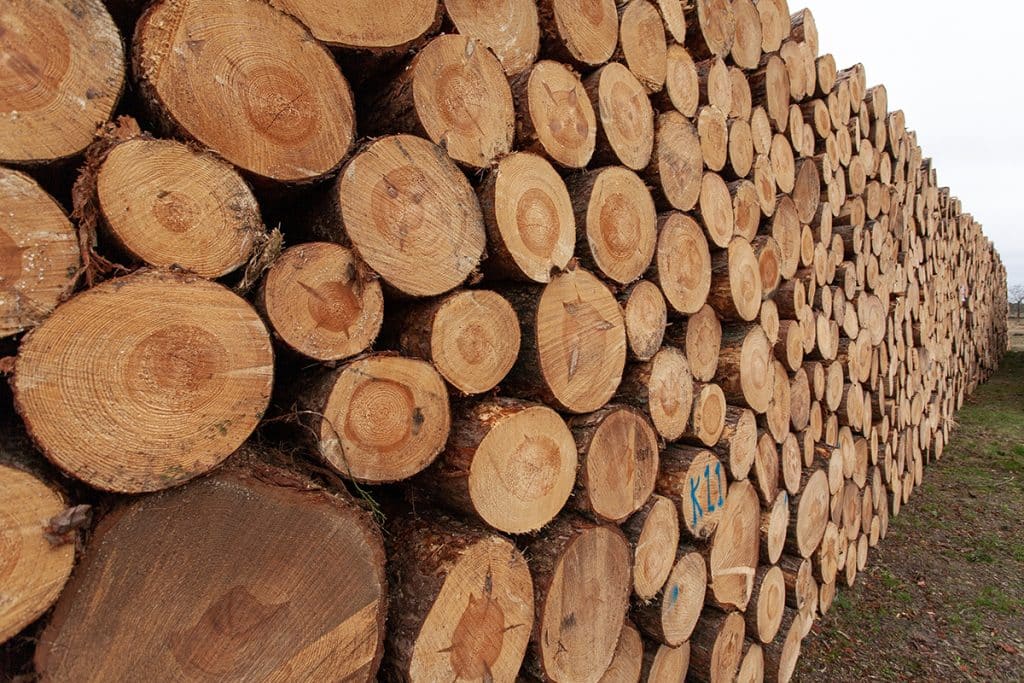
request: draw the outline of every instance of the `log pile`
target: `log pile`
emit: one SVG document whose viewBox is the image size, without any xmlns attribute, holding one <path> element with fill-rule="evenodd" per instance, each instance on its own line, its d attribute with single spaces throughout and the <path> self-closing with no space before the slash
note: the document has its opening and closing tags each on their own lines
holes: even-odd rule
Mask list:
<svg viewBox="0 0 1024 683">
<path fill-rule="evenodd" d="M 43 0 L 0 8 L 0 163 L 0 364 L 8 378 L 0 450 L 0 674 L 37 673 L 43 680 L 228 679 L 667 681 L 788 681 L 813 621 L 852 583 L 951 436 L 956 410 L 995 369 L 1006 346 L 1006 273 L 991 243 L 937 174 L 881 85 L 870 87 L 862 64 L 841 70 L 820 47 L 812 13 L 778 0 L 496 0 L 357 0 Z"/>
</svg>

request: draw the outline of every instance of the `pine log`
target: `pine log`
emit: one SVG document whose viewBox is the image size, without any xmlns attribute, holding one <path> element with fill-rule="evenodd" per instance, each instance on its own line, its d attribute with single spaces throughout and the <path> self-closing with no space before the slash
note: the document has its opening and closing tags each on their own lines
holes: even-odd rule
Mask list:
<svg viewBox="0 0 1024 683">
<path fill-rule="evenodd" d="M 726 0 L 698 0 L 691 5 L 687 4 L 687 39 L 686 43 L 694 54 L 701 57 L 712 56 L 725 57 L 731 50 L 735 37 L 735 18 L 731 3 Z"/>
<path fill-rule="evenodd" d="M 31 457 L 26 444 L 5 444 L 0 447 L 0 487 L 5 492 L 0 504 L 0 548 L 3 552 L 0 562 L 0 585 L 4 586 L 5 604 L 0 616 L 0 644 L 4 643 L 47 611 L 58 598 L 68 579 L 75 561 L 75 535 L 64 536 L 59 525 L 62 519 L 72 522 L 75 509 L 67 507 L 63 493 L 22 464 Z"/>
<path fill-rule="evenodd" d="M 478 265 L 485 246 L 485 230 L 479 202 L 466 178 L 441 148 L 421 138 L 408 135 L 394 135 L 373 140 L 348 162 L 322 206 L 317 207 L 312 231 L 318 238 L 352 245 L 358 256 L 399 293 L 409 296 L 434 296 L 448 291 L 461 284 Z M 421 267 L 430 262 L 431 268 Z"/>
<path fill-rule="evenodd" d="M 723 512 L 711 541 L 710 556 L 708 565 L 711 601 L 720 608 L 745 610 L 753 591 L 753 580 L 758 565 L 760 524 L 760 505 L 754 486 L 746 480 L 730 484 Z"/>
<path fill-rule="evenodd" d="M 768 511 L 761 513 L 761 560 L 770 564 L 775 564 L 785 548 L 785 540 L 790 530 L 790 496 L 782 489 L 776 496 Z"/>
<path fill-rule="evenodd" d="M 724 329 L 720 357 L 714 381 L 721 386 L 729 403 L 750 408 L 758 413 L 762 413 L 768 409 L 771 401 L 774 379 L 771 369 L 771 348 L 765 333 L 758 324 Z"/>
<path fill-rule="evenodd" d="M 375 113 L 369 120 L 371 134 L 401 132 L 425 137 L 442 146 L 453 160 L 472 168 L 487 168 L 494 159 L 505 155 L 511 150 L 515 128 L 515 113 L 511 90 L 501 64 L 491 51 L 474 39 L 456 33 L 435 37 L 417 53 L 402 72 L 388 81 L 382 91 L 365 104 Z"/>
<path fill-rule="evenodd" d="M 691 642 L 690 678 L 701 683 L 723 683 L 734 680 L 738 672 L 743 653 L 745 626 L 743 616 L 737 612 L 728 612 L 708 611 L 702 616 Z"/>
<path fill-rule="evenodd" d="M 691 636 L 703 609 L 708 581 L 708 570 L 702 553 L 683 551 L 661 592 L 649 602 L 636 605 L 633 612 L 636 623 L 647 636 L 660 643 L 672 647 L 678 647 L 684 644 Z"/>
<path fill-rule="evenodd" d="M 617 398 L 622 402 L 640 408 L 649 415 L 659 435 L 668 441 L 675 441 L 685 433 L 691 416 L 694 393 L 692 376 L 685 355 L 674 347 L 664 345 L 651 361 L 633 364 L 627 368 Z"/>
<path fill-rule="evenodd" d="M 75 190 L 76 211 L 82 222 L 95 220 L 115 257 L 124 257 L 128 263 L 142 263 L 158 267 L 177 267 L 211 278 L 221 277 L 246 264 L 252 254 L 266 239 L 259 208 L 251 190 L 231 166 L 209 153 L 200 152 L 176 141 L 151 139 L 138 133 L 137 127 L 124 141 L 104 139 L 90 155 L 100 157 L 84 167 Z"/>
<path fill-rule="evenodd" d="M 774 52 L 778 51 L 783 40 L 790 34 L 790 15 L 787 0 L 754 0 L 762 24 L 762 47 L 764 52 Z"/>
<path fill-rule="evenodd" d="M 558 165 L 568 168 L 583 168 L 590 162 L 596 148 L 597 118 L 583 83 L 571 69 L 559 62 L 544 60 L 535 64 L 530 71 L 520 75 L 512 84 L 517 120 L 516 136 L 521 150 L 542 154 Z M 557 4 L 569 5 L 577 0 L 548 0 Z"/>
<path fill-rule="evenodd" d="M 529 544 L 528 555 L 534 579 L 536 614 L 531 640 L 529 669 L 551 680 L 598 681 L 611 663 L 627 611 L 631 580 L 629 546 L 623 534 L 614 526 L 598 525 L 573 516 L 558 519 Z"/>
<path fill-rule="evenodd" d="M 657 434 L 648 417 L 638 410 L 622 406 L 610 406 L 590 414 L 571 418 L 569 424 L 575 438 L 579 459 L 578 485 L 573 500 L 577 508 L 601 520 L 620 524 L 645 504 L 653 492 L 659 463 Z"/>
<path fill-rule="evenodd" d="M 741 68 L 751 70 L 757 68 L 761 60 L 763 37 L 760 17 L 754 3 L 750 0 L 733 0 L 732 8 L 735 19 L 735 38 L 730 53 L 733 61 Z"/>
<path fill-rule="evenodd" d="M 670 44 L 667 49 L 667 66 L 665 87 L 660 95 L 653 95 L 652 99 L 662 111 L 673 108 L 683 115 L 692 118 L 695 114 L 699 105 L 700 96 L 699 79 L 693 59 L 682 44 Z M 677 3 L 679 0 L 664 0 L 668 3 Z"/>
<path fill-rule="evenodd" d="M 584 80 L 584 85 L 600 122 L 598 129 L 593 164 L 620 164 L 639 172 L 648 165 L 653 151 L 654 137 L 654 111 L 643 85 L 631 71 L 620 63 L 612 62 L 600 68 Z"/>
<path fill-rule="evenodd" d="M 520 345 L 519 321 L 513 308 L 501 295 L 489 290 L 461 290 L 440 299 L 412 305 L 400 319 L 399 349 L 405 354 L 431 361 L 440 374 L 459 392 L 465 395 L 481 394 L 492 389 L 510 372 L 518 356 Z"/>
<path fill-rule="evenodd" d="M 723 429 L 718 442 L 710 449 L 722 457 L 727 465 L 730 476 L 735 480 L 742 480 L 746 479 L 755 463 L 757 443 L 757 428 L 756 419 L 752 411 L 730 405 L 726 405 Z"/>
<path fill-rule="evenodd" d="M 226 288 L 191 275 L 154 271 L 142 271 L 101 284 L 75 297 L 63 305 L 21 344 L 12 385 L 17 409 L 40 450 L 62 470 L 103 490 L 126 492 L 152 491 L 179 484 L 214 467 L 239 447 L 255 428 L 269 402 L 273 373 L 271 338 L 253 308 Z"/>
<path fill-rule="evenodd" d="M 81 264 L 77 233 L 58 203 L 29 176 L 17 171 L 0 168 L 0 214 L 5 217 L 0 226 L 0 339 L 36 326 L 49 316 L 57 305 L 73 289 Z"/>
<path fill-rule="evenodd" d="M 665 29 L 660 13 L 654 5 L 646 0 L 630 0 L 621 7 L 619 25 L 619 52 L 624 62 L 649 93 L 655 93 L 662 89 L 665 82 L 667 66 L 667 47 Z"/>
<path fill-rule="evenodd" d="M 766 505 L 772 504 L 779 492 L 780 472 L 780 462 L 778 449 L 773 437 L 767 433 L 763 433 L 757 440 L 753 473 L 762 502 Z"/>
<path fill-rule="evenodd" d="M 785 609 L 778 637 L 771 643 L 764 644 L 765 666 L 766 680 L 787 683 L 791 680 L 800 656 L 800 650 L 805 617 L 795 610 Z"/>
<path fill-rule="evenodd" d="M 675 209 L 689 211 L 695 207 L 700 194 L 703 163 L 699 137 L 693 124 L 677 111 L 669 111 L 659 115 L 656 121 L 655 144 L 651 162 L 645 172 L 645 178 L 655 192 L 655 198 L 661 210 Z"/>
<path fill-rule="evenodd" d="M 494 53 L 501 63 L 506 74 L 511 78 L 529 69 L 537 58 L 540 50 L 540 34 L 537 4 L 528 0 L 503 0 L 485 5 L 469 0 L 444 0 L 444 9 L 459 33 L 479 41 Z M 428 0 L 418 0 L 420 5 L 433 4 Z"/>
<path fill-rule="evenodd" d="M 617 646 L 611 663 L 600 679 L 598 683 L 639 683 L 643 665 L 644 653 L 644 642 L 639 632 L 633 624 L 627 619 L 623 625 Z"/>
<path fill-rule="evenodd" d="M 573 255 L 576 239 L 576 226 L 571 199 L 562 179 L 547 160 L 534 154 L 516 152 L 501 159 L 480 185 L 479 198 L 486 229 L 488 257 L 484 264 L 487 272 L 499 278 L 544 283 L 549 282 L 553 272 L 565 269 Z"/>
<path fill-rule="evenodd" d="M 663 681 L 685 681 L 689 669 L 691 649 L 689 641 L 676 648 L 647 641 L 641 678 L 646 683 L 659 683 Z"/>
<path fill-rule="evenodd" d="M 686 442 L 707 447 L 713 447 L 719 443 L 725 427 L 727 405 L 721 388 L 714 384 L 695 384 L 692 413 L 689 425 L 682 438 Z"/>
<path fill-rule="evenodd" d="M 641 280 L 626 290 L 618 299 L 623 306 L 627 339 L 631 355 L 635 360 L 650 361 L 662 345 L 667 325 L 667 306 L 664 296 L 657 285 L 647 280 Z"/>
<path fill-rule="evenodd" d="M 329 466 L 345 477 L 357 482 L 378 483 L 398 481 L 413 476 L 431 464 L 444 447 L 451 425 L 448 395 L 443 379 L 428 362 L 389 354 L 377 354 L 362 357 L 321 375 L 303 379 L 295 397 L 300 424 L 305 425 L 304 435 L 313 439 L 316 450 Z"/>
<path fill-rule="evenodd" d="M 257 306 L 266 318 L 276 338 L 288 348 L 306 357 L 322 361 L 341 360 L 365 351 L 376 338 L 384 319 L 384 299 L 379 281 L 360 263 L 351 250 L 335 243 L 314 242 L 296 245 L 286 250 L 274 261 L 256 295 Z"/>
<path fill-rule="evenodd" d="M 712 268 L 710 249 L 704 233 L 699 224 L 687 215 L 675 211 L 660 215 L 658 223 L 658 239 L 654 263 L 648 277 L 660 287 L 669 305 L 678 313 L 693 315 L 705 307 L 710 288 Z"/>
<path fill-rule="evenodd" d="M 491 675 L 496 679 L 512 679 L 520 669 L 534 620 L 534 585 L 525 559 L 512 543 L 501 536 L 442 514 L 401 516 L 389 526 L 389 566 L 391 594 L 387 636 L 388 648 L 383 679 L 404 681 L 476 679 Z"/>
<path fill-rule="evenodd" d="M 512 394 L 527 399 L 538 399 L 570 412 L 582 414 L 598 410 L 614 395 L 620 383 L 626 359 L 626 336 L 622 309 L 606 286 L 584 269 L 573 269 L 555 276 L 547 286 L 504 292 L 518 313 L 522 332 L 522 353 L 506 384 Z"/>
<path fill-rule="evenodd" d="M 721 116 L 728 114 L 731 109 L 732 86 L 728 68 L 724 60 L 718 57 L 711 57 L 695 64 L 699 85 L 701 112 L 717 113 Z M 719 144 L 725 141 L 718 140 Z"/>
<path fill-rule="evenodd" d="M 476 516 L 495 529 L 508 533 L 525 533 L 538 530 L 552 520 L 564 506 L 572 491 L 576 476 L 578 456 L 573 434 L 559 415 L 545 406 L 505 398 L 486 400 L 460 410 L 456 415 L 447 446 L 435 465 L 424 474 L 424 488 L 444 504 L 464 514 Z"/>
<path fill-rule="evenodd" d="M 302 24 L 268 4 L 255 4 L 246 0 L 226 0 L 211 6 L 205 3 L 164 0 L 150 4 L 137 24 L 133 44 L 133 67 L 143 101 L 165 132 L 179 133 L 192 138 L 255 177 L 268 182 L 299 183 L 313 181 L 335 170 L 349 151 L 355 136 L 354 100 L 349 85 L 326 48 L 309 41 L 309 33 Z"/>
<path fill-rule="evenodd" d="M 405 48 L 415 47 L 439 25 L 440 13 L 437 0 L 403 0 L 385 5 L 368 2 L 355 2 L 340 0 L 275 0 L 274 6 L 300 20 L 317 40 L 333 47 L 357 50 L 364 54 L 394 54 Z M 457 4 L 449 0 L 446 5 Z"/>
<path fill-rule="evenodd" d="M 73 2 L 66 0 L 44 0 L 38 3 L 5 6 L 3 54 L 9 70 L 0 95 L 5 115 L 0 122 L 0 163 L 37 165 L 76 156 L 91 143 L 97 128 L 109 119 L 121 96 L 125 80 L 125 65 L 122 39 L 107 9 L 100 0 Z"/>
<path fill-rule="evenodd" d="M 662 589 L 675 563 L 680 534 L 679 517 L 675 504 L 668 498 L 654 493 L 640 510 L 624 523 L 622 528 L 628 539 L 633 552 L 633 593 L 640 601 L 650 601 Z"/>
<path fill-rule="evenodd" d="M 542 48 L 545 53 L 581 66 L 597 66 L 609 60 L 614 53 L 618 40 L 619 17 L 614 0 L 539 0 L 538 7 L 542 32 Z"/>
<path fill-rule="evenodd" d="M 748 641 L 745 643 L 745 647 L 736 679 L 737 683 L 761 683 L 764 679 L 764 655 L 762 645 Z"/>
<path fill-rule="evenodd" d="M 701 188 L 697 210 L 701 220 L 713 244 L 724 249 L 729 246 L 735 233 L 735 220 L 733 212 L 733 202 L 727 185 L 718 174 L 711 173 L 705 173 L 701 182 Z"/>
<path fill-rule="evenodd" d="M 753 581 L 753 592 L 744 616 L 747 627 L 747 634 L 765 644 L 773 642 L 781 625 L 786 603 L 786 586 L 783 570 L 773 564 L 759 567 Z"/>
<path fill-rule="evenodd" d="M 611 166 L 575 177 L 568 184 L 580 233 L 576 251 L 583 265 L 600 273 L 615 283 L 627 285 L 639 278 L 648 268 L 654 256 L 657 240 L 657 217 L 654 203 L 644 182 L 632 170 L 619 166 Z"/>
<path fill-rule="evenodd" d="M 757 189 L 752 181 L 744 179 L 729 184 L 729 190 L 733 200 L 733 210 L 735 222 L 735 235 L 746 239 L 753 244 L 762 218 L 762 213 Z M 773 290 L 778 283 L 776 277 L 769 276 L 765 277 L 762 268 L 762 279 L 765 290 Z M 750 166 L 743 175 L 749 175 L 753 164 L 753 157 L 751 157 Z"/>
<path fill-rule="evenodd" d="M 186 679 L 315 678 L 327 675 L 362 681 L 373 681 L 382 653 L 387 596 L 382 537 L 367 513 L 347 499 L 323 489 L 289 471 L 254 461 L 250 467 L 233 466 L 190 485 L 127 502 L 105 517 L 91 537 L 79 568 L 57 606 L 36 650 L 35 663 L 41 677 L 48 680 Z M 144 615 L 145 628 L 120 628 L 125 614 Z M 98 599 L 111 589 L 116 590 L 118 600 Z"/>
<path fill-rule="evenodd" d="M 670 446 L 661 453 L 661 467 L 656 485 L 656 492 L 672 500 L 678 508 L 679 516 L 689 535 L 698 540 L 708 539 L 716 528 L 722 516 L 728 490 L 728 480 L 720 461 L 710 451 L 683 446 Z"/>
<path fill-rule="evenodd" d="M 804 481 L 799 494 L 793 496 L 793 505 L 796 509 L 796 513 L 791 520 L 791 526 L 787 541 L 787 547 L 794 548 L 802 558 L 809 558 L 818 547 L 824 534 L 829 516 L 829 501 L 828 478 L 824 470 L 816 469 L 810 474 L 804 474 Z"/>
</svg>

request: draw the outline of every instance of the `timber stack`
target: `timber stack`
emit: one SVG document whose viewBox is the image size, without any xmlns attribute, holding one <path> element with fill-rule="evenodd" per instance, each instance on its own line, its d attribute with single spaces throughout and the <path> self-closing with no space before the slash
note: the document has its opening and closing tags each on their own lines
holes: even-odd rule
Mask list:
<svg viewBox="0 0 1024 683">
<path fill-rule="evenodd" d="M 938 176 L 904 119 L 859 64 L 841 70 L 819 44 L 813 15 L 779 0 L 391 0 L 153 0 L 40 0 L 0 4 L 0 356 L 10 389 L 1 394 L 0 492 L 0 675 L 36 674 L 43 680 L 191 679 L 636 682 L 789 680 L 812 624 L 856 576 L 949 440 L 957 408 L 996 368 L 1006 344 L 1006 273 L 992 244 Z"/>
</svg>

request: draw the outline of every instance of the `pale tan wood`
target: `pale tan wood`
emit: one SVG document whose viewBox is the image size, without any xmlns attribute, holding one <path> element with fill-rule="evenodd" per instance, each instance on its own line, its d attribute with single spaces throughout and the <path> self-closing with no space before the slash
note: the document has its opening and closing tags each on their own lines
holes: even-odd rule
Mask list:
<svg viewBox="0 0 1024 683">
<path fill-rule="evenodd" d="M 16 407 L 39 449 L 61 469 L 103 490 L 130 492 L 152 491 L 182 483 L 218 465 L 252 433 L 268 405 L 274 372 L 270 336 L 253 308 L 228 289 L 192 275 L 154 271 L 140 271 L 84 291 L 61 307 L 20 346 L 13 386 Z M 81 406 L 81 411 L 68 413 L 67 405 Z"/>
<path fill-rule="evenodd" d="M 353 96 L 347 82 L 326 48 L 309 41 L 306 27 L 268 4 L 254 5 L 246 0 L 229 0 L 215 4 L 162 1 L 149 6 L 137 25 L 133 45 L 134 71 L 146 106 L 158 114 L 167 129 L 185 133 L 243 170 L 268 181 L 290 183 L 313 181 L 336 169 L 347 154 L 356 134 Z M 276 46 L 275 54 L 265 50 L 268 43 Z M 231 82 L 232 88 L 222 87 L 221 82 Z M 174 55 L 190 55 L 186 60 Z"/>
<path fill-rule="evenodd" d="M 552 272 L 564 269 L 573 255 L 576 238 L 576 227 L 572 203 L 564 182 L 547 160 L 534 154 L 517 152 L 501 159 L 481 184 L 478 191 L 486 230 L 488 257 L 483 266 L 496 277 L 544 283 L 550 281 Z"/>
<path fill-rule="evenodd" d="M 28 175 L 17 171 L 0 168 L 0 209 L 6 218 L 0 225 L 0 339 L 36 326 L 46 318 L 74 285 L 81 263 L 77 232 L 57 202 Z"/>
<path fill-rule="evenodd" d="M 281 254 L 268 271 L 257 294 L 257 305 L 266 318 L 276 338 L 293 351 L 315 360 L 328 361 L 342 360 L 362 352 L 372 344 L 381 328 L 384 315 L 384 301 L 380 283 L 356 257 L 351 250 L 335 243 L 313 242 L 293 246 Z"/>
<path fill-rule="evenodd" d="M 0 119 L 0 163 L 37 164 L 68 158 L 81 152 L 91 143 L 97 128 L 109 119 L 121 96 L 125 80 L 125 63 L 122 37 L 101 0 L 71 2 L 64 0 L 42 0 L 38 3 L 5 6 L 3 20 L 5 31 L 4 54 L 11 71 L 0 92 L 6 115 Z"/>
<path fill-rule="evenodd" d="M 0 506 L 0 546 L 3 550 L 3 560 L 0 564 L 0 582 L 4 587 L 5 603 L 0 615 L 0 643 L 5 642 L 48 610 L 57 599 L 69 577 L 75 561 L 75 542 L 52 542 L 48 537 L 48 529 L 52 520 L 65 511 L 66 505 L 63 496 L 44 481 L 27 471 L 5 464 L 7 453 L 0 452 L 0 480 L 4 493 Z"/>
</svg>

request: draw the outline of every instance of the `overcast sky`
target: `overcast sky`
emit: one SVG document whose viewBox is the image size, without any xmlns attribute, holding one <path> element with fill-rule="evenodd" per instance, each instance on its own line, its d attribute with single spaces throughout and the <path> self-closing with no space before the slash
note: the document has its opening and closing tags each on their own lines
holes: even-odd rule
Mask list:
<svg viewBox="0 0 1024 683">
<path fill-rule="evenodd" d="M 1004 0 L 975 0 L 968 2 L 945 0 L 802 0 L 789 0 L 791 12 L 806 6 L 812 10 L 818 27 L 821 53 L 832 52 L 840 70 L 859 61 L 865 65 L 869 85 L 886 84 L 890 110 L 904 109 L 908 128 L 916 131 L 924 156 L 934 158 L 940 186 L 948 186 L 996 244 L 1008 273 L 1009 283 L 1024 283 L 1024 153 L 1024 89 L 1019 73 L 1020 13 Z"/>
</svg>

